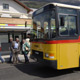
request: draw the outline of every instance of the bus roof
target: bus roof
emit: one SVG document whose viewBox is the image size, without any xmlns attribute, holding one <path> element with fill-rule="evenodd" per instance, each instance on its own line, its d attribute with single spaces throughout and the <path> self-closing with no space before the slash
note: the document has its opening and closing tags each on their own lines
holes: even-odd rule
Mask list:
<svg viewBox="0 0 80 80">
<path fill-rule="evenodd" d="M 50 3 L 46 5 L 48 5 L 53 4 L 51 5 L 62 7 L 71 8 L 76 9 L 80 9 L 80 6 L 68 5 L 68 4 L 56 3 Z"/>
<path fill-rule="evenodd" d="M 35 14 L 36 12 L 38 14 L 39 13 L 43 10 L 40 10 L 49 5 L 50 5 L 62 7 L 67 8 L 76 9 L 80 9 L 80 6 L 71 5 L 59 3 L 49 3 L 45 5 L 40 8 L 33 13 L 33 16 L 37 14 Z"/>
</svg>

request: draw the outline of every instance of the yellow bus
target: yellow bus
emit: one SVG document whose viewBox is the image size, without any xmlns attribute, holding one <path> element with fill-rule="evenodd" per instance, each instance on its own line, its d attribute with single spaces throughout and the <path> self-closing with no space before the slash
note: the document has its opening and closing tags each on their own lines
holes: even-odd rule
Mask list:
<svg viewBox="0 0 80 80">
<path fill-rule="evenodd" d="M 35 59 L 37 59 L 38 62 L 45 64 L 59 70 L 64 69 L 80 67 L 80 7 L 78 6 L 69 5 L 65 4 L 55 3 L 50 3 L 42 7 L 33 13 L 33 32 L 32 30 L 33 38 L 31 40 L 31 57 Z"/>
</svg>

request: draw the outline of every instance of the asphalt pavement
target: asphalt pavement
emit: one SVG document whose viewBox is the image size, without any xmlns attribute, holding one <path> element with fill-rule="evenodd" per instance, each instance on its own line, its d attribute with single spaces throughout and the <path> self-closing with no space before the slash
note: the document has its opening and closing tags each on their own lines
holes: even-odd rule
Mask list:
<svg viewBox="0 0 80 80">
<path fill-rule="evenodd" d="M 56 70 L 52 68 L 48 67 L 45 66 L 36 62 L 32 61 L 29 62 L 31 63 L 26 63 L 26 65 L 23 61 L 23 63 L 18 63 L 20 64 L 15 65 L 8 63 L 6 63 L 0 64 L 0 80 L 80 80 L 80 68 L 69 69 L 65 70 Z"/>
</svg>

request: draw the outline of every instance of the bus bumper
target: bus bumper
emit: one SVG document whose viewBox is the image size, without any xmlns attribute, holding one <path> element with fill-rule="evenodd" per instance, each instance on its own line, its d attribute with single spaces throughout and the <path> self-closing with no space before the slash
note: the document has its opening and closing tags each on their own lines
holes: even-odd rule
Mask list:
<svg viewBox="0 0 80 80">
<path fill-rule="evenodd" d="M 57 69 L 57 60 L 48 60 L 37 57 L 33 55 L 30 56 L 30 57 L 35 60 L 36 58 L 37 62 L 38 62 L 44 65 L 51 67 L 55 69 Z"/>
</svg>

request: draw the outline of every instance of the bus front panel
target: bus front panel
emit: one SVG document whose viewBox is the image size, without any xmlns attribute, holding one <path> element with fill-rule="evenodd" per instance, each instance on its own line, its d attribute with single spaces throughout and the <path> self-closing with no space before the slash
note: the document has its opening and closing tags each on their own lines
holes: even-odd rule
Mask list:
<svg viewBox="0 0 80 80">
<path fill-rule="evenodd" d="M 44 64 L 55 68 L 56 70 L 57 68 L 57 59 L 56 48 L 57 48 L 56 44 L 51 44 L 37 43 L 31 43 L 31 56 L 37 59 L 39 63 L 40 62 Z"/>
</svg>

